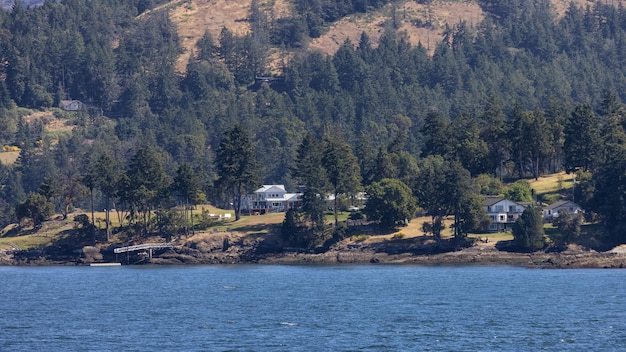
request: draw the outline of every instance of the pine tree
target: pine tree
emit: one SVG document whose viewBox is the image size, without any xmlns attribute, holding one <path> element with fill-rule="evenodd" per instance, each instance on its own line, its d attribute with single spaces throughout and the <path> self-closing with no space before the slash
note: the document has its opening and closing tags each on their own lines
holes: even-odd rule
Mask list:
<svg viewBox="0 0 626 352">
<path fill-rule="evenodd" d="M 586 171 L 593 171 L 599 156 L 598 154 L 601 149 L 601 143 L 599 129 L 599 121 L 592 109 L 588 104 L 582 104 L 577 106 L 566 123 L 564 131 L 565 135 L 564 147 L 565 155 L 565 167 L 567 172 L 571 172 L 580 168 Z"/>
<path fill-rule="evenodd" d="M 327 137 L 324 140 L 324 149 L 322 159 L 322 164 L 326 170 L 327 177 L 334 196 L 334 210 L 335 224 L 338 225 L 338 196 L 341 194 L 351 195 L 356 193 L 361 185 L 361 179 L 359 167 L 357 159 L 352 153 L 351 147 L 345 142 L 339 139 Z"/>
<path fill-rule="evenodd" d="M 322 147 L 312 134 L 307 133 L 298 148 L 294 166 L 290 171 L 291 175 L 297 180 L 300 186 L 304 188 L 302 200 L 302 210 L 306 219 L 311 225 L 314 233 L 324 228 L 324 222 L 325 196 L 328 188 L 326 172 L 322 165 Z"/>
<path fill-rule="evenodd" d="M 216 154 L 215 165 L 218 177 L 216 182 L 217 188 L 221 189 L 227 193 L 233 205 L 235 213 L 235 219 L 239 220 L 241 216 L 241 206 L 242 196 L 253 187 L 258 186 L 258 169 L 253 147 L 248 134 L 241 125 L 238 124 L 225 131 L 223 138 L 220 143 Z"/>
</svg>

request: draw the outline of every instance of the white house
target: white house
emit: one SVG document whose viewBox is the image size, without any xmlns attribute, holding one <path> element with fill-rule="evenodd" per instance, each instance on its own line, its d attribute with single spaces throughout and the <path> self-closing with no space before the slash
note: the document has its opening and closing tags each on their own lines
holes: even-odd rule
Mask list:
<svg viewBox="0 0 626 352">
<path fill-rule="evenodd" d="M 523 212 L 530 204 L 525 202 L 517 202 L 501 197 L 497 197 L 487 196 L 483 202 L 483 206 L 486 213 L 490 220 L 490 223 L 487 230 L 491 232 L 503 232 L 511 229 L 511 227 L 517 220 Z"/>
<path fill-rule="evenodd" d="M 559 213 L 565 210 L 569 213 L 572 214 L 582 213 L 583 212 L 581 207 L 575 203 L 571 201 L 566 200 L 562 200 L 553 203 L 543 208 L 543 216 L 546 221 L 551 221 L 555 218 L 559 216 Z"/>
<path fill-rule="evenodd" d="M 59 106 L 61 108 L 64 110 L 69 111 L 85 111 L 87 110 L 87 106 L 85 104 L 78 100 L 61 100 Z"/>
<path fill-rule="evenodd" d="M 259 214 L 263 214 L 271 212 L 282 212 L 300 206 L 302 193 L 287 193 L 285 189 L 284 185 L 263 185 L 262 187 L 256 190 L 253 194 L 247 195 L 242 198 L 242 213 Z"/>
</svg>

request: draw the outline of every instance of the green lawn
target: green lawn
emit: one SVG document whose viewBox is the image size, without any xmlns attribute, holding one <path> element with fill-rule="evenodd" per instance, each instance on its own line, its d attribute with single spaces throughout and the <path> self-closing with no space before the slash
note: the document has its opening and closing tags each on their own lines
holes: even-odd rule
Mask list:
<svg viewBox="0 0 626 352">
<path fill-rule="evenodd" d="M 499 233 L 494 233 L 472 234 L 468 234 L 469 239 L 470 238 L 481 238 L 483 239 L 488 238 L 490 242 L 504 241 L 513 240 L 513 236 L 512 233 L 508 232 L 501 232 Z"/>
</svg>

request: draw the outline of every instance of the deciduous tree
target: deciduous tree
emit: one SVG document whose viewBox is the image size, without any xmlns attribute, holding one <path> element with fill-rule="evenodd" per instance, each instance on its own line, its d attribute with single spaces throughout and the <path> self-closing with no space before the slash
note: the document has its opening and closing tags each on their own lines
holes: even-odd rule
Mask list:
<svg viewBox="0 0 626 352">
<path fill-rule="evenodd" d="M 54 205 L 46 200 L 45 196 L 38 193 L 31 193 L 27 196 L 26 200 L 17 204 L 15 212 L 19 222 L 20 221 L 25 218 L 30 218 L 33 222 L 33 227 L 38 228 L 45 219 L 51 216 L 54 212 Z"/>
<path fill-rule="evenodd" d="M 398 225 L 405 225 L 405 221 L 410 221 L 415 215 L 417 204 L 410 188 L 400 180 L 385 178 L 378 182 L 372 183 L 367 189 L 368 199 L 364 211 L 369 220 L 379 222 L 381 226 L 388 228 L 392 228 Z"/>
</svg>

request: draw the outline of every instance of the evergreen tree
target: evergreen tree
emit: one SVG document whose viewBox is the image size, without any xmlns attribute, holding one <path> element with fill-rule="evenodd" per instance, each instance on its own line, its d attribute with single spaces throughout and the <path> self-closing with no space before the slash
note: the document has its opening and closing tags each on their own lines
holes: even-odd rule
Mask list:
<svg viewBox="0 0 626 352">
<path fill-rule="evenodd" d="M 440 112 L 432 111 L 427 114 L 424 123 L 424 125 L 421 131 L 424 141 L 422 151 L 422 156 L 437 155 L 446 156 L 451 152 L 449 123 L 445 117 Z"/>
<path fill-rule="evenodd" d="M 449 164 L 443 176 L 443 188 L 447 191 L 440 196 L 445 206 L 454 216 L 454 225 L 453 223 L 454 235 L 457 238 L 464 238 L 471 231 L 480 229 L 488 220 L 482 206 L 482 202 L 475 191 L 469 171 L 463 168 L 460 162 L 452 160 Z"/>
<path fill-rule="evenodd" d="M 324 227 L 325 196 L 328 188 L 326 171 L 322 165 L 322 147 L 312 134 L 307 133 L 304 137 L 298 149 L 294 167 L 290 171 L 292 175 L 304 189 L 302 200 L 302 211 L 304 215 L 303 220 L 309 223 L 314 233 L 320 232 Z"/>
<path fill-rule="evenodd" d="M 128 178 L 128 189 L 125 191 L 126 199 L 131 207 L 131 220 L 137 215 L 141 216 L 144 233 L 148 230 L 147 226 L 150 218 L 151 211 L 159 208 L 161 201 L 167 198 L 167 192 L 171 182 L 165 172 L 162 161 L 154 148 L 148 147 L 141 147 L 136 153 L 131 160 L 127 174 Z"/>
<path fill-rule="evenodd" d="M 96 184 L 104 196 L 105 200 L 105 222 L 107 242 L 110 240 L 111 231 L 110 226 L 111 222 L 110 215 L 113 206 L 112 202 L 118 195 L 118 186 L 122 173 L 120 162 L 113 157 L 109 152 L 103 152 L 95 162 L 93 173 L 94 171 L 96 174 Z"/>
<path fill-rule="evenodd" d="M 601 149 L 601 143 L 599 129 L 599 121 L 595 114 L 589 105 L 585 104 L 581 104 L 575 108 L 565 125 L 564 133 L 565 135 L 564 145 L 565 157 L 565 167 L 567 172 L 571 172 L 580 168 L 585 171 L 593 171 L 598 159 L 598 154 Z"/>
<path fill-rule="evenodd" d="M 428 227 L 428 232 L 432 232 L 437 241 L 441 241 L 441 231 L 444 227 L 443 222 L 444 217 L 450 213 L 449 203 L 445 201 L 443 196 L 447 191 L 444 180 L 448 165 L 441 156 L 429 156 L 422 160 L 420 164 L 419 172 L 416 177 L 413 187 L 413 191 L 420 207 L 425 210 L 431 218 L 431 222 Z"/>
<path fill-rule="evenodd" d="M 207 199 L 201 189 L 200 179 L 196 174 L 189 164 L 182 164 L 178 169 L 172 185 L 174 190 L 183 201 L 185 230 L 187 236 L 189 233 L 189 228 L 191 228 L 191 232 L 194 233 L 193 214 L 193 210 L 196 204 Z M 191 221 L 190 227 L 186 225 Z M 186 213 L 189 209 L 189 214 Z"/>
<path fill-rule="evenodd" d="M 533 206 L 529 206 L 523 212 L 514 225 L 513 230 L 514 241 L 521 250 L 535 251 L 544 247 L 545 243 L 542 213 L 541 209 Z"/>
<path fill-rule="evenodd" d="M 560 233 L 557 239 L 560 243 L 566 244 L 570 243 L 580 236 L 583 219 L 581 214 L 570 214 L 566 209 L 562 209 L 559 212 L 558 218 L 554 219 L 552 224 L 559 229 Z"/>
<path fill-rule="evenodd" d="M 372 182 L 379 182 L 384 179 L 388 179 L 395 178 L 397 173 L 396 169 L 396 165 L 387 151 L 386 148 L 381 147 L 379 150 L 378 155 L 373 166 L 372 174 L 369 180 Z"/>
<path fill-rule="evenodd" d="M 351 147 L 345 142 L 336 138 L 325 137 L 324 142 L 324 148 L 322 158 L 322 164 L 325 168 L 328 180 L 334 196 L 334 209 L 335 225 L 338 225 L 338 197 L 340 194 L 351 195 L 356 193 L 359 189 L 361 185 L 361 180 L 359 167 L 356 158 L 352 153 Z"/>
<path fill-rule="evenodd" d="M 624 235 L 626 228 L 626 134 L 619 120 L 619 116 L 612 116 L 607 122 L 605 129 L 605 135 L 603 139 L 604 148 L 603 155 L 595 173 L 592 175 L 594 190 L 593 197 L 591 200 L 591 209 L 600 214 L 607 230 L 616 239 L 621 243 L 626 242 L 626 236 Z M 584 190 L 578 187 L 580 191 Z"/>
<path fill-rule="evenodd" d="M 533 173 L 535 180 L 537 180 L 542 169 L 542 165 L 549 156 L 551 141 L 551 137 L 549 127 L 545 118 L 541 111 L 535 111 L 532 116 L 532 121 L 530 125 L 526 127 L 528 133 L 527 142 L 529 146 L 529 156 L 533 165 Z"/>
<path fill-rule="evenodd" d="M 226 130 L 217 150 L 215 160 L 215 166 L 218 178 L 216 181 L 216 186 L 227 193 L 235 212 L 235 219 L 239 220 L 241 216 L 241 204 L 242 196 L 253 187 L 258 186 L 258 168 L 254 153 L 253 145 L 247 132 L 241 125 L 236 125 Z"/>
</svg>

